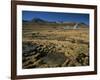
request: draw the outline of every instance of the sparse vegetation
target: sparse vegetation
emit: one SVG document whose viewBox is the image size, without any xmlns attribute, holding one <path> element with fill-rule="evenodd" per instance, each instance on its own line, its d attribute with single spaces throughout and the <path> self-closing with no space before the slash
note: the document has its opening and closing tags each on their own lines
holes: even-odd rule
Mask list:
<svg viewBox="0 0 100 80">
<path fill-rule="evenodd" d="M 23 41 L 22 45 L 23 49 L 22 55 L 22 67 L 23 69 L 36 68 L 42 68 L 53 67 L 57 67 L 80 66 L 85 66 L 89 65 L 89 43 L 88 28 L 82 26 L 82 28 L 80 29 L 69 29 L 65 30 L 62 28 L 65 24 L 61 26 L 61 23 L 59 27 L 58 23 L 57 26 L 53 25 L 53 24 L 48 26 L 48 24 L 43 25 L 37 24 L 32 24 L 30 25 L 24 25 L 23 28 Z"/>
</svg>

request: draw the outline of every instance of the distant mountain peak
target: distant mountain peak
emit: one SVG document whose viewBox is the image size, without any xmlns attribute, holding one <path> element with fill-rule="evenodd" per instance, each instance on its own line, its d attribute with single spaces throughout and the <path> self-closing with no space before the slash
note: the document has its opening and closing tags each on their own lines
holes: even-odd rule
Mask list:
<svg viewBox="0 0 100 80">
<path fill-rule="evenodd" d="M 30 21 L 32 22 L 41 23 L 47 22 L 45 20 L 38 18 L 34 18 Z"/>
</svg>

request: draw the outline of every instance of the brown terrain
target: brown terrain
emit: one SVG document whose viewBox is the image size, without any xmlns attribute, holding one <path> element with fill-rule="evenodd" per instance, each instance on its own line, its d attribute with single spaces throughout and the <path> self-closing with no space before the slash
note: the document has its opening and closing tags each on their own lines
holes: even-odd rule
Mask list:
<svg viewBox="0 0 100 80">
<path fill-rule="evenodd" d="M 23 23 L 23 27 L 22 44 L 22 67 L 23 69 L 36 68 L 40 68 L 57 67 L 64 67 L 81 66 L 88 66 L 89 64 L 89 31 L 88 26 L 82 23 L 80 23 L 76 28 L 72 27 L 77 23 L 50 23 L 32 22 L 30 23 Z"/>
</svg>

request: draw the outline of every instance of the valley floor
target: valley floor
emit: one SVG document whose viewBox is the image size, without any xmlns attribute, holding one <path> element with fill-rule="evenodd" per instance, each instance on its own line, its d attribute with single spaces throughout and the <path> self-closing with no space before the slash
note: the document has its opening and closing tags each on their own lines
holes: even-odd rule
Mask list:
<svg viewBox="0 0 100 80">
<path fill-rule="evenodd" d="M 51 29 L 53 30 L 44 30 L 38 31 L 40 30 L 29 31 L 27 30 L 23 31 L 23 39 L 22 44 L 23 50 L 22 55 L 22 67 L 23 69 L 36 68 L 40 68 L 57 67 L 64 67 L 81 66 L 88 66 L 89 64 L 89 33 L 88 29 L 69 30 L 55 30 Z"/>
</svg>

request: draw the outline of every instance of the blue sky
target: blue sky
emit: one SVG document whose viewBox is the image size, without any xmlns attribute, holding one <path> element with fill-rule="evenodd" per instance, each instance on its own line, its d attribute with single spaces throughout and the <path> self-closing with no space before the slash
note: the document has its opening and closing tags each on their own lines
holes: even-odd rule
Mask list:
<svg viewBox="0 0 100 80">
<path fill-rule="evenodd" d="M 22 11 L 22 19 L 24 20 L 28 20 L 29 21 L 33 19 L 34 18 L 38 18 L 49 21 L 54 22 L 76 22 L 80 23 L 81 22 L 86 24 L 89 25 L 89 14 L 77 13 L 68 13 L 54 12 L 47 12 L 33 11 Z"/>
</svg>

